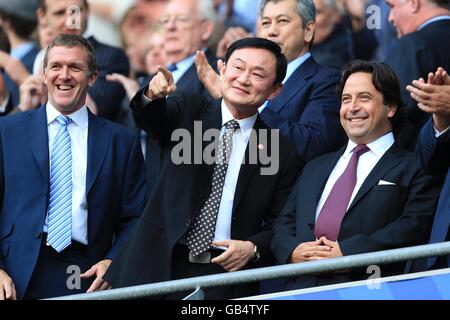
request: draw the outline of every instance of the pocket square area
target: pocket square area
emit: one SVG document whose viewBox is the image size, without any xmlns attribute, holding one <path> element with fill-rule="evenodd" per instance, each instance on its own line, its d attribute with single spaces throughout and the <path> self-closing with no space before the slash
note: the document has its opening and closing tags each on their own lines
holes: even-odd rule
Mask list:
<svg viewBox="0 0 450 320">
<path fill-rule="evenodd" d="M 380 180 L 378 183 L 378 185 L 396 185 L 395 183 L 383 180 Z"/>
</svg>

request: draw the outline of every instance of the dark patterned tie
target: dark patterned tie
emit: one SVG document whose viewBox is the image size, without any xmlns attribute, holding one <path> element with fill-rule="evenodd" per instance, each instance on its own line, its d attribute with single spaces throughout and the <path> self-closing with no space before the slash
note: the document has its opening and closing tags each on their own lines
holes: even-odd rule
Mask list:
<svg viewBox="0 0 450 320">
<path fill-rule="evenodd" d="M 219 142 L 218 150 L 215 157 L 215 165 L 212 180 L 212 186 L 211 193 L 189 231 L 187 235 L 187 244 L 193 256 L 197 256 L 210 248 L 214 237 L 217 218 L 227 169 L 232 150 L 232 137 L 235 130 L 239 128 L 239 123 L 235 120 L 231 120 L 225 124 L 226 130 Z"/>
<path fill-rule="evenodd" d="M 345 170 L 334 185 L 321 210 L 317 219 L 314 233 L 317 239 L 325 235 L 328 240 L 337 241 L 342 221 L 346 213 L 349 202 L 357 181 L 357 166 L 360 155 L 370 150 L 366 145 L 358 145 L 354 148 L 352 156 Z"/>
</svg>

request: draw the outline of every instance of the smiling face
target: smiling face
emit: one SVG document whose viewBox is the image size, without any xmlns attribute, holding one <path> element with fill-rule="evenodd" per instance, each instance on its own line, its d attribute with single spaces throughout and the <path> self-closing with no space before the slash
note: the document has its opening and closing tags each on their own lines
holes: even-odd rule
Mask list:
<svg viewBox="0 0 450 320">
<path fill-rule="evenodd" d="M 306 28 L 303 29 L 302 20 L 297 11 L 296 1 L 292 0 L 283 0 L 276 2 L 268 2 L 264 8 L 261 20 L 259 36 L 276 42 L 282 49 L 283 54 L 284 54 L 289 62 L 295 59 L 309 50 L 308 47 L 308 43 L 312 41 L 314 30 L 314 23 L 311 21 L 307 24 Z"/>
<path fill-rule="evenodd" d="M 48 97 L 51 104 L 59 111 L 65 115 L 75 112 L 85 105 L 85 103 L 88 87 L 93 85 L 98 75 L 90 73 L 87 61 L 87 53 L 83 48 L 77 47 L 72 47 L 54 46 L 48 53 L 48 62 L 45 68 L 44 81 L 48 88 Z"/>
<path fill-rule="evenodd" d="M 228 61 L 220 71 L 221 83 L 221 90 L 225 103 L 233 115 L 237 119 L 243 119 L 251 116 L 256 113 L 258 108 L 268 99 L 272 99 L 278 94 L 281 89 L 281 84 L 275 84 L 276 74 L 276 58 L 271 52 L 265 49 L 246 47 L 247 48 L 236 49 L 229 58 Z"/>
<path fill-rule="evenodd" d="M 375 87 L 372 81 L 372 73 L 357 72 L 350 75 L 345 83 L 342 95 L 340 114 L 340 121 L 349 139 L 358 144 L 367 144 L 374 141 L 388 132 L 392 131 L 392 125 L 390 120 L 395 114 L 396 110 L 396 106 L 388 106 L 383 103 L 383 95 Z"/>
</svg>

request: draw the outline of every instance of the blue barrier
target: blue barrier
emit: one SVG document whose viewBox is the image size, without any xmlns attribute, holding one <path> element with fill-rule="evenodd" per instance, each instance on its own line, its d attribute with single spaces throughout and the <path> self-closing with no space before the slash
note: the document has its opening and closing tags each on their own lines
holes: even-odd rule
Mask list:
<svg viewBox="0 0 450 320">
<path fill-rule="evenodd" d="M 450 268 L 444 269 L 417 273 L 383 278 L 378 279 L 379 282 L 373 282 L 373 278 L 370 283 L 366 280 L 306 289 L 287 291 L 245 298 L 243 299 L 260 300 L 450 300 Z"/>
</svg>

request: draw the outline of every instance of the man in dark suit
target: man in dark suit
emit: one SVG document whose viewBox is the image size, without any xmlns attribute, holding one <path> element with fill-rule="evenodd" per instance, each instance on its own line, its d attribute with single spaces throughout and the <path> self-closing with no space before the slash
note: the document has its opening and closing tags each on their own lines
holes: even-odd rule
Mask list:
<svg viewBox="0 0 450 320">
<path fill-rule="evenodd" d="M 92 37 L 88 38 L 95 50 L 95 57 L 98 64 L 98 78 L 94 86 L 90 87 L 87 104 L 95 114 L 110 120 L 115 120 L 118 115 L 121 102 L 125 96 L 125 91 L 120 84 L 105 80 L 107 74 L 117 73 L 128 76 L 129 70 L 129 64 L 128 59 L 123 50 L 103 44 Z M 41 5 L 37 12 L 38 18 L 46 21 L 55 36 L 62 33 L 71 34 L 84 35 L 87 27 L 89 12 L 89 8 L 87 0 L 41 0 Z"/>
<path fill-rule="evenodd" d="M 51 43 L 44 59 L 45 80 L 49 95 L 49 101 L 46 105 L 34 110 L 2 118 L 0 127 L 0 299 L 22 298 L 32 299 L 64 295 L 96 290 L 107 286 L 102 277 L 143 209 L 145 190 L 144 166 L 138 138 L 133 132 L 90 113 L 85 104 L 88 87 L 95 82 L 97 72 L 93 48 L 88 41 L 78 35 L 60 35 Z M 72 283 L 69 278 L 77 270 L 84 274 L 75 274 Z"/>
<path fill-rule="evenodd" d="M 414 80 L 420 78 L 426 78 L 429 72 L 434 72 L 439 66 L 450 70 L 450 57 L 448 53 L 450 49 L 450 42 L 446 39 L 450 39 L 450 13 L 448 0 L 419 0 L 415 1 L 391 0 L 385 0 L 391 8 L 389 16 L 389 21 L 394 24 L 397 30 L 398 39 L 391 50 L 386 59 L 386 63 L 393 69 L 399 78 L 401 87 L 402 98 L 405 103 L 408 117 L 412 127 L 400 137 L 401 143 L 413 151 L 416 145 L 418 132 L 428 119 L 429 115 L 417 108 L 417 103 L 410 96 L 405 87 Z"/>
<path fill-rule="evenodd" d="M 265 0 L 261 3 L 259 36 L 273 41 L 280 45 L 283 53 L 289 62 L 282 92 L 270 102 L 265 102 L 259 109 L 262 120 L 272 128 L 277 129 L 296 146 L 298 153 L 306 162 L 324 153 L 336 150 L 345 143 L 345 135 L 339 123 L 339 104 L 335 91 L 339 78 L 339 71 L 317 64 L 309 51 L 313 40 L 315 29 L 315 8 L 313 0 L 285 0 L 277 1 Z M 220 97 L 217 83 L 211 70 L 200 75 L 214 98 Z M 209 69 L 204 60 L 200 59 L 197 63 L 199 68 Z"/>
<path fill-rule="evenodd" d="M 286 60 L 277 44 L 262 38 L 248 38 L 237 41 L 229 48 L 225 57 L 226 63 L 221 69 L 221 89 L 224 98 L 213 103 L 201 96 L 185 93 L 178 93 L 165 97 L 176 89 L 171 74 L 164 68 L 154 77 L 149 86 L 135 96 L 131 105 L 137 116 L 146 124 L 145 128 L 155 135 L 164 147 L 166 155 L 159 181 L 148 203 L 141 220 L 112 266 L 105 279 L 114 287 L 118 287 L 239 270 L 253 267 L 272 261 L 269 245 L 272 234 L 271 228 L 273 219 L 279 214 L 298 172 L 298 160 L 293 147 L 279 135 L 279 140 L 273 136 L 278 131 L 269 129 L 259 118 L 257 109 L 267 99 L 272 99 L 280 91 L 286 68 Z M 222 299 L 257 293 L 257 284 L 206 289 L 206 299 Z M 194 163 L 188 159 L 181 163 L 176 159 L 180 149 L 171 137 L 181 133 L 195 136 L 182 156 L 193 153 Z M 215 160 L 209 163 L 204 156 L 212 150 L 206 137 L 202 144 L 197 137 L 212 133 L 222 134 Z M 228 167 L 223 173 L 220 158 L 224 136 L 228 137 L 230 123 L 239 124 L 232 134 L 232 147 L 227 150 Z M 268 162 L 263 165 L 262 152 L 273 154 L 278 163 L 277 169 L 270 173 L 264 173 Z M 214 210 L 207 232 L 198 229 L 212 206 Z M 196 236 L 205 236 L 204 249 L 197 251 Z M 268 134 L 273 138 L 265 139 L 264 134 Z"/>
<path fill-rule="evenodd" d="M 424 79 L 419 79 L 412 82 L 407 88 L 411 93 L 412 98 L 418 102 L 418 107 L 425 112 L 432 114 L 431 118 L 422 129 L 420 133 L 416 153 L 421 165 L 426 171 L 441 177 L 445 176 L 445 182 L 443 186 L 437 208 L 429 243 L 434 243 L 446 241 L 450 241 L 450 234 L 449 230 L 450 224 L 450 144 L 450 77 L 447 72 L 443 68 L 439 68 L 436 72 L 428 75 L 426 84 Z M 450 256 L 444 257 L 430 257 L 426 264 L 426 269 L 435 268 L 448 268 L 450 265 Z"/>
<path fill-rule="evenodd" d="M 395 142 L 394 133 L 398 132 L 398 117 L 402 106 L 399 83 L 393 71 L 385 65 L 372 62 L 355 61 L 344 67 L 339 92 L 342 101 L 340 119 L 349 139 L 347 146 L 339 151 L 322 156 L 310 162 L 304 169 L 279 219 L 275 222 L 272 249 L 279 263 L 297 263 L 389 249 L 425 243 L 430 233 L 439 187 L 432 177 L 425 174 L 420 168 L 413 154 L 400 148 Z M 285 286 L 289 289 L 295 289 L 363 279 L 368 276 L 361 270 L 347 270 L 330 274 L 301 276 L 288 280 Z M 404 263 L 381 267 L 381 276 L 403 272 Z"/>
</svg>

